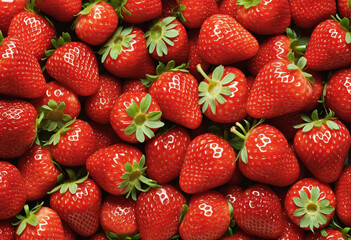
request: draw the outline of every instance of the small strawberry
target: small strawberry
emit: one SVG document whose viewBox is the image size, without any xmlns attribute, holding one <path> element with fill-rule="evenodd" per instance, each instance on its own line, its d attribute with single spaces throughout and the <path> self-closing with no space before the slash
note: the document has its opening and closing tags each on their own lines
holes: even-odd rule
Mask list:
<svg viewBox="0 0 351 240">
<path fill-rule="evenodd" d="M 148 88 L 142 83 L 140 79 L 128 79 L 123 83 L 123 87 L 122 92 L 123 93 L 130 91 L 137 91 L 148 92 Z"/>
<path fill-rule="evenodd" d="M 107 124 L 106 125 L 100 124 L 98 124 L 92 121 L 89 122 L 89 123 L 93 129 L 95 134 L 96 142 L 96 148 L 97 150 L 103 148 L 105 148 L 117 143 L 121 142 L 121 139 L 116 134 L 112 128 L 111 125 Z"/>
<path fill-rule="evenodd" d="M 307 240 L 330 240 L 328 239 L 337 240 L 347 240 L 348 238 L 344 235 L 342 231 L 334 229 L 328 228 L 324 230 L 325 231 L 327 235 L 325 236 L 324 237 L 320 230 L 315 233 L 312 233 L 308 234 L 308 236 L 304 239 Z"/>
<path fill-rule="evenodd" d="M 350 185 L 351 187 L 351 166 L 347 166 L 343 171 L 335 186 L 336 202 L 336 212 L 338 217 L 346 226 L 350 226 L 351 224 L 351 190 Z"/>
<path fill-rule="evenodd" d="M 1 31 L 6 35 L 7 32 L 11 21 L 13 17 L 22 11 L 23 11 L 26 6 L 27 1 L 25 0 L 15 0 L 11 1 L 1 1 L 0 4 L 0 31 Z"/>
<path fill-rule="evenodd" d="M 351 16 L 351 2 L 348 0 L 337 0 L 337 4 L 339 13 L 340 13 L 341 17 L 345 17 L 350 18 Z"/>
<path fill-rule="evenodd" d="M 35 6 L 41 11 L 53 17 L 59 21 L 62 22 L 69 22 L 73 20 L 75 16 L 76 15 L 80 12 L 82 5 L 82 0 L 59 0 L 61 1 L 53 0 L 35 0 Z"/>
<path fill-rule="evenodd" d="M 259 49 L 258 43 L 254 36 L 243 27 L 234 19 L 228 15 L 216 14 L 206 19 L 201 28 L 198 41 L 199 55 L 206 62 L 216 65 L 228 65 L 248 59 L 256 55 Z"/>
<path fill-rule="evenodd" d="M 222 14 L 228 15 L 235 19 L 237 18 L 237 10 L 238 6 L 237 4 L 237 0 L 220 0 L 218 4 L 219 4 L 218 9 L 219 7 L 219 13 Z"/>
<path fill-rule="evenodd" d="M 15 227 L 11 224 L 11 220 L 0 220 L 0 239 L 5 240 L 14 240 L 15 238 Z"/>
</svg>

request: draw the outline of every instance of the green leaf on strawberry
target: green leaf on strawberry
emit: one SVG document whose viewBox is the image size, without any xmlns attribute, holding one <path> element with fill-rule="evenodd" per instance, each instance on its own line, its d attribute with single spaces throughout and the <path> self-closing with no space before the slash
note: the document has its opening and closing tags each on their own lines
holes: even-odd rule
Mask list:
<svg viewBox="0 0 351 240">
<path fill-rule="evenodd" d="M 127 3 L 127 0 L 110 0 L 109 2 L 111 6 L 115 9 L 119 18 L 122 19 L 124 18 L 122 14 L 122 12 L 124 12 L 129 15 L 131 15 L 131 12 L 126 9 L 124 5 Z"/>
<path fill-rule="evenodd" d="M 288 70 L 300 70 L 305 78 L 312 83 L 314 83 L 314 79 L 312 75 L 304 71 L 307 61 L 308 60 L 304 57 L 302 57 L 297 60 L 295 58 L 294 53 L 290 52 L 289 53 L 287 56 L 288 60 L 292 63 L 287 66 Z"/>
<path fill-rule="evenodd" d="M 236 3 L 237 5 L 241 5 L 244 6 L 245 9 L 249 9 L 250 7 L 254 7 L 258 5 L 261 1 L 262 0 L 237 0 Z"/>
<path fill-rule="evenodd" d="M 52 44 L 54 47 L 54 49 L 46 50 L 45 51 L 46 58 L 41 59 L 44 60 L 45 60 L 52 55 L 55 51 L 55 50 L 72 41 L 71 38 L 70 34 L 66 32 L 64 32 L 61 34 L 63 35 L 58 38 L 55 37 L 55 38 L 51 40 Z"/>
<path fill-rule="evenodd" d="M 4 37 L 1 30 L 0 31 L 0 45 L 1 45 L 4 39 Z"/>
<path fill-rule="evenodd" d="M 336 14 L 335 18 L 333 15 L 332 17 L 335 21 L 339 22 L 340 25 L 346 32 L 345 40 L 347 44 L 351 44 L 351 35 L 350 22 L 349 18 L 345 17 L 341 19 L 341 17 L 340 16 Z"/>
<path fill-rule="evenodd" d="M 118 235 L 112 232 L 106 232 L 106 235 L 107 239 L 112 240 L 136 240 L 140 239 L 140 234 L 138 233 L 132 236 L 126 235 Z"/>
<path fill-rule="evenodd" d="M 39 211 L 42 206 L 44 202 L 42 202 L 30 210 L 28 205 L 27 204 L 24 206 L 25 216 L 19 215 L 21 214 L 16 215 L 16 219 L 17 218 L 21 221 L 11 224 L 15 226 L 19 225 L 16 232 L 17 235 L 21 235 L 25 229 L 27 225 L 28 224 L 34 227 L 37 226 L 38 222 L 38 219 L 36 215 L 34 214 L 37 213 Z"/>
<path fill-rule="evenodd" d="M 70 194 L 75 194 L 78 188 L 78 184 L 83 182 L 88 178 L 89 174 L 90 173 L 84 174 L 85 173 L 84 169 L 82 169 L 76 174 L 74 170 L 67 168 L 65 170 L 65 175 L 62 173 L 59 175 L 57 179 L 58 185 L 47 194 L 51 194 L 59 190 L 61 194 L 63 194 L 69 190 Z M 66 177 L 68 176 L 68 178 L 64 178 L 66 174 Z"/>
<path fill-rule="evenodd" d="M 296 125 L 296 126 L 293 127 L 297 129 L 299 128 L 303 128 L 302 131 L 304 132 L 308 132 L 314 128 L 312 127 L 319 127 L 323 125 L 321 124 L 325 124 L 327 125 L 329 129 L 333 130 L 335 129 L 339 129 L 339 125 L 333 121 L 332 120 L 337 118 L 334 117 L 335 113 L 333 111 L 329 111 L 329 113 L 323 118 L 319 118 L 318 110 L 317 109 L 312 112 L 311 117 L 307 116 L 306 114 L 302 114 L 301 117 L 306 123 Z"/>
</svg>

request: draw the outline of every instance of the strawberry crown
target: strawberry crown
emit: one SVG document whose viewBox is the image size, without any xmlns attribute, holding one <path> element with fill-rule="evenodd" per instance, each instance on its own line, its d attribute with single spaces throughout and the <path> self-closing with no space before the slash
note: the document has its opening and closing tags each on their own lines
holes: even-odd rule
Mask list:
<svg viewBox="0 0 351 240">
<path fill-rule="evenodd" d="M 83 182 L 88 179 L 89 173 L 84 173 L 87 172 L 83 168 L 78 171 L 78 174 L 73 170 L 69 168 L 65 168 L 63 173 L 62 173 L 58 176 L 57 181 L 58 185 L 49 192 L 47 194 L 51 194 L 59 190 L 60 190 L 60 194 L 63 194 L 67 192 L 68 189 L 71 194 L 76 194 L 78 188 L 78 184 Z"/>
<path fill-rule="evenodd" d="M 182 4 L 178 4 L 180 5 L 176 7 L 171 10 L 171 12 L 177 19 L 183 23 L 185 23 L 187 21 L 182 13 L 185 9 L 186 11 L 186 6 Z"/>
<path fill-rule="evenodd" d="M 122 14 L 122 12 L 123 12 L 129 15 L 132 15 L 131 12 L 126 9 L 124 5 L 127 3 L 127 0 L 110 0 L 110 2 L 109 2 L 111 6 L 115 9 L 117 14 L 119 18 L 119 19 L 123 19 L 124 18 Z"/>
<path fill-rule="evenodd" d="M 308 132 L 314 128 L 315 127 L 320 127 L 324 124 L 331 130 L 335 130 L 339 129 L 339 125 L 333 121 L 331 120 L 336 119 L 338 118 L 334 117 L 335 113 L 334 112 L 330 110 L 326 115 L 324 118 L 320 119 L 319 117 L 318 110 L 317 109 L 312 112 L 311 117 L 310 117 L 306 114 L 302 114 L 301 117 L 306 123 L 300 124 L 293 127 L 297 129 L 301 127 L 303 132 Z"/>
<path fill-rule="evenodd" d="M 132 236 L 127 235 L 123 234 L 118 234 L 118 235 L 112 232 L 107 232 L 105 233 L 107 238 L 107 239 L 112 240 L 137 240 L 141 239 L 140 236 L 140 234 L 138 233 Z"/>
<path fill-rule="evenodd" d="M 51 40 L 52 46 L 53 44 L 54 49 L 46 50 L 45 49 L 46 58 L 41 59 L 44 60 L 45 60 L 52 55 L 55 51 L 55 50 L 72 41 L 71 38 L 70 34 L 66 32 L 63 32 L 61 37 L 58 38 L 56 37 Z"/>
<path fill-rule="evenodd" d="M 291 52 L 289 52 L 287 56 L 287 59 L 292 63 L 287 66 L 288 71 L 289 70 L 300 70 L 305 78 L 309 81 L 309 82 L 314 83 L 314 79 L 312 75 L 304 71 L 306 68 L 307 59 L 305 57 L 301 57 L 298 59 L 295 58 L 295 54 Z"/>
<path fill-rule="evenodd" d="M 178 30 L 173 29 L 178 25 L 176 24 L 170 24 L 177 18 L 173 17 L 167 17 L 162 20 L 159 20 L 151 26 L 150 30 L 145 33 L 144 36 L 147 40 L 147 47 L 149 51 L 150 54 L 154 52 L 156 48 L 157 56 L 161 57 L 168 54 L 168 49 L 166 43 L 170 46 L 174 46 L 174 42 L 170 39 L 176 38 L 179 34 Z"/>
<path fill-rule="evenodd" d="M 289 28 L 287 28 L 286 31 L 287 37 L 289 38 L 290 42 L 289 48 L 289 52 L 293 53 L 295 56 L 299 57 L 303 56 L 306 50 L 309 40 L 309 38 L 307 37 L 302 37 L 297 35 L 297 33 L 293 30 Z"/>
<path fill-rule="evenodd" d="M 262 0 L 237 0 L 236 3 L 238 5 L 244 6 L 245 9 L 249 9 L 250 7 L 254 7 L 258 5 L 261 1 Z"/>
<path fill-rule="evenodd" d="M 351 42 L 351 35 L 350 22 L 349 18 L 345 17 L 341 19 L 341 17 L 340 16 L 336 14 L 336 17 L 332 16 L 332 20 L 333 19 L 338 22 L 339 22 L 340 25 L 342 29 L 344 29 L 346 32 L 345 40 L 347 44 L 350 44 Z"/>
<path fill-rule="evenodd" d="M 41 203 L 37 205 L 32 209 L 30 210 L 28 205 L 27 204 L 24 206 L 25 216 L 19 214 L 15 217 L 21 221 L 16 222 L 11 225 L 16 226 L 18 225 L 16 233 L 17 235 L 21 235 L 27 226 L 27 224 L 28 224 L 34 227 L 38 225 L 38 218 L 35 214 L 39 211 L 44 203 L 45 202 L 41 202 Z"/>
</svg>

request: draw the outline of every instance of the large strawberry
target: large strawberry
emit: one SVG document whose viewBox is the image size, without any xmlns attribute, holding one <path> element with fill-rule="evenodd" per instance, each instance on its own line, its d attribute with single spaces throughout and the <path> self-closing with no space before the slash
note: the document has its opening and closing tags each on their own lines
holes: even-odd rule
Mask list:
<svg viewBox="0 0 351 240">
<path fill-rule="evenodd" d="M 58 0 L 60 1 L 54 0 L 35 0 L 35 6 L 43 12 L 53 17 L 59 21 L 64 22 L 68 22 L 73 20 L 75 16 L 76 15 L 80 12 L 82 5 L 82 0 Z"/>
<path fill-rule="evenodd" d="M 351 171 L 351 166 L 347 166 L 343 171 L 335 186 L 336 202 L 336 212 L 338 217 L 346 226 L 350 226 L 351 224 Z"/>
<path fill-rule="evenodd" d="M 227 65 L 248 59 L 257 54 L 259 48 L 258 43 L 254 36 L 237 22 L 235 19 L 227 15 L 216 14 L 205 20 L 201 27 L 198 42 L 199 54 L 206 62 L 217 65 L 224 64 L 222 65 Z"/>
<path fill-rule="evenodd" d="M 11 20 L 13 17 L 22 11 L 23 11 L 26 6 L 27 1 L 25 0 L 14 0 L 10 1 L 1 1 L 0 4 L 0 31 L 1 31 L 5 34 L 7 33 Z"/>
</svg>

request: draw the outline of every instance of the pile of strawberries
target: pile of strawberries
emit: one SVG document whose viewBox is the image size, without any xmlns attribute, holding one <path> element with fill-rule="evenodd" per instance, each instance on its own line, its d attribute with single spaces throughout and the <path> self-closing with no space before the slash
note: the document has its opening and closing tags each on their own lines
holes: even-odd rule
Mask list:
<svg viewBox="0 0 351 240">
<path fill-rule="evenodd" d="M 349 165 L 351 140 L 351 1 L 344 0 L 75 0 L 0 0 L 0 240 L 69 240 L 73 239 L 168 240 L 242 240 L 265 239 L 290 240 L 351 240 L 351 169 Z"/>
</svg>

